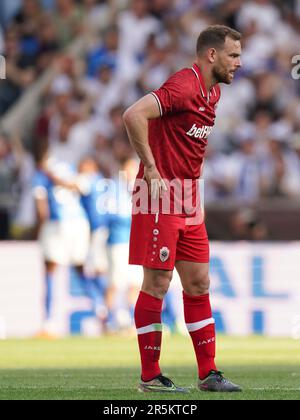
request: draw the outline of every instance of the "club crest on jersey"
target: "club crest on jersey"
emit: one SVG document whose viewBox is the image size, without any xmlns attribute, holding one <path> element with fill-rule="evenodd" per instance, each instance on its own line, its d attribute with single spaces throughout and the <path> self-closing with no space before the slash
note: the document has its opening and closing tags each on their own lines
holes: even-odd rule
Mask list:
<svg viewBox="0 0 300 420">
<path fill-rule="evenodd" d="M 168 259 L 170 254 L 170 250 L 166 247 L 164 247 L 160 249 L 160 259 L 162 262 L 166 262 Z"/>
<path fill-rule="evenodd" d="M 199 128 L 195 123 L 192 127 L 186 134 L 191 137 L 199 138 L 203 139 L 208 137 L 211 134 L 213 127 L 209 126 L 203 126 Z"/>
</svg>

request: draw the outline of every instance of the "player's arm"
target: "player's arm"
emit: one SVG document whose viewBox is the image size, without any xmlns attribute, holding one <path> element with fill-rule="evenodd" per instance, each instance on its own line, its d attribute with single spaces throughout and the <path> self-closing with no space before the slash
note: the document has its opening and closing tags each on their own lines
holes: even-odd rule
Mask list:
<svg viewBox="0 0 300 420">
<path fill-rule="evenodd" d="M 161 195 L 163 190 L 167 190 L 166 186 L 156 166 L 155 160 L 149 144 L 148 131 L 148 124 L 149 120 L 161 117 L 159 106 L 154 96 L 150 94 L 142 98 L 128 109 L 126 111 L 123 116 L 123 120 L 127 131 L 130 142 L 143 163 L 145 168 L 144 173 L 145 178 L 150 188 L 151 194 L 154 199 Z"/>
<path fill-rule="evenodd" d="M 59 186 L 72 191 L 80 193 L 81 192 L 79 183 L 75 182 L 78 181 L 75 179 L 71 181 L 67 181 L 62 179 L 59 177 L 53 172 L 46 167 L 45 168 L 44 166 L 43 171 L 52 182 L 57 186 Z"/>
<path fill-rule="evenodd" d="M 42 187 L 35 187 L 34 190 L 34 198 L 36 211 L 37 219 L 37 234 L 38 234 L 40 230 L 42 225 L 49 219 L 49 210 L 47 194 L 46 190 Z"/>
<path fill-rule="evenodd" d="M 80 175 L 76 176 L 71 180 L 70 181 L 64 180 L 57 176 L 53 171 L 48 168 L 46 164 L 44 166 L 40 166 L 40 168 L 43 172 L 55 185 L 80 194 L 85 195 L 89 194 L 90 190 L 90 184 L 86 176 Z"/>
</svg>

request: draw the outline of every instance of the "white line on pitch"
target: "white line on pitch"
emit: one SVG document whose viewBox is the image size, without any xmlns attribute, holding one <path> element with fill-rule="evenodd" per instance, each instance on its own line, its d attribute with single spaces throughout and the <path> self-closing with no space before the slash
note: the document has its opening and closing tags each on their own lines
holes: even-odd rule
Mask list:
<svg viewBox="0 0 300 420">
<path fill-rule="evenodd" d="M 262 391 L 289 391 L 287 392 L 296 391 L 300 391 L 300 388 L 250 388 L 247 390 Z"/>
</svg>

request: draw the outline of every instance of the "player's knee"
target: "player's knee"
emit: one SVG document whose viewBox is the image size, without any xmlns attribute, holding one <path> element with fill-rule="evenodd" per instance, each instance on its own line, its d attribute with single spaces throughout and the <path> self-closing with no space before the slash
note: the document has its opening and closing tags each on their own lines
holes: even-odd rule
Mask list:
<svg viewBox="0 0 300 420">
<path fill-rule="evenodd" d="M 188 287 L 189 290 L 186 290 L 187 293 L 191 295 L 196 296 L 203 295 L 209 293 L 210 285 L 210 279 L 208 273 L 204 275 L 196 276 L 192 278 Z"/>
<path fill-rule="evenodd" d="M 147 293 L 159 299 L 163 299 L 166 294 L 168 291 L 172 278 L 173 277 L 167 274 L 159 273 L 154 278 L 149 281 L 144 282 L 142 290 Z"/>
</svg>

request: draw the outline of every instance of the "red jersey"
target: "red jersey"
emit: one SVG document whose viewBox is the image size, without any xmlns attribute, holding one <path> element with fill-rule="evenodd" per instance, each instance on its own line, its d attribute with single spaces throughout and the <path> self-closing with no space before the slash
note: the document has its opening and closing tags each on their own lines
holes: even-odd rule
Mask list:
<svg viewBox="0 0 300 420">
<path fill-rule="evenodd" d="M 193 184 L 193 197 L 195 193 L 196 182 L 200 177 L 209 135 L 214 125 L 216 116 L 215 112 L 217 104 L 220 98 L 220 87 L 216 84 L 208 94 L 200 70 L 196 63 L 192 68 L 186 68 L 174 74 L 157 90 L 151 93 L 156 98 L 162 117 L 149 121 L 149 143 L 158 169 L 163 179 L 170 181 L 177 179 L 181 181 L 192 180 Z M 137 179 L 143 178 L 144 172 L 144 166 L 141 161 Z M 170 200 L 174 201 L 174 197 Z"/>
</svg>

